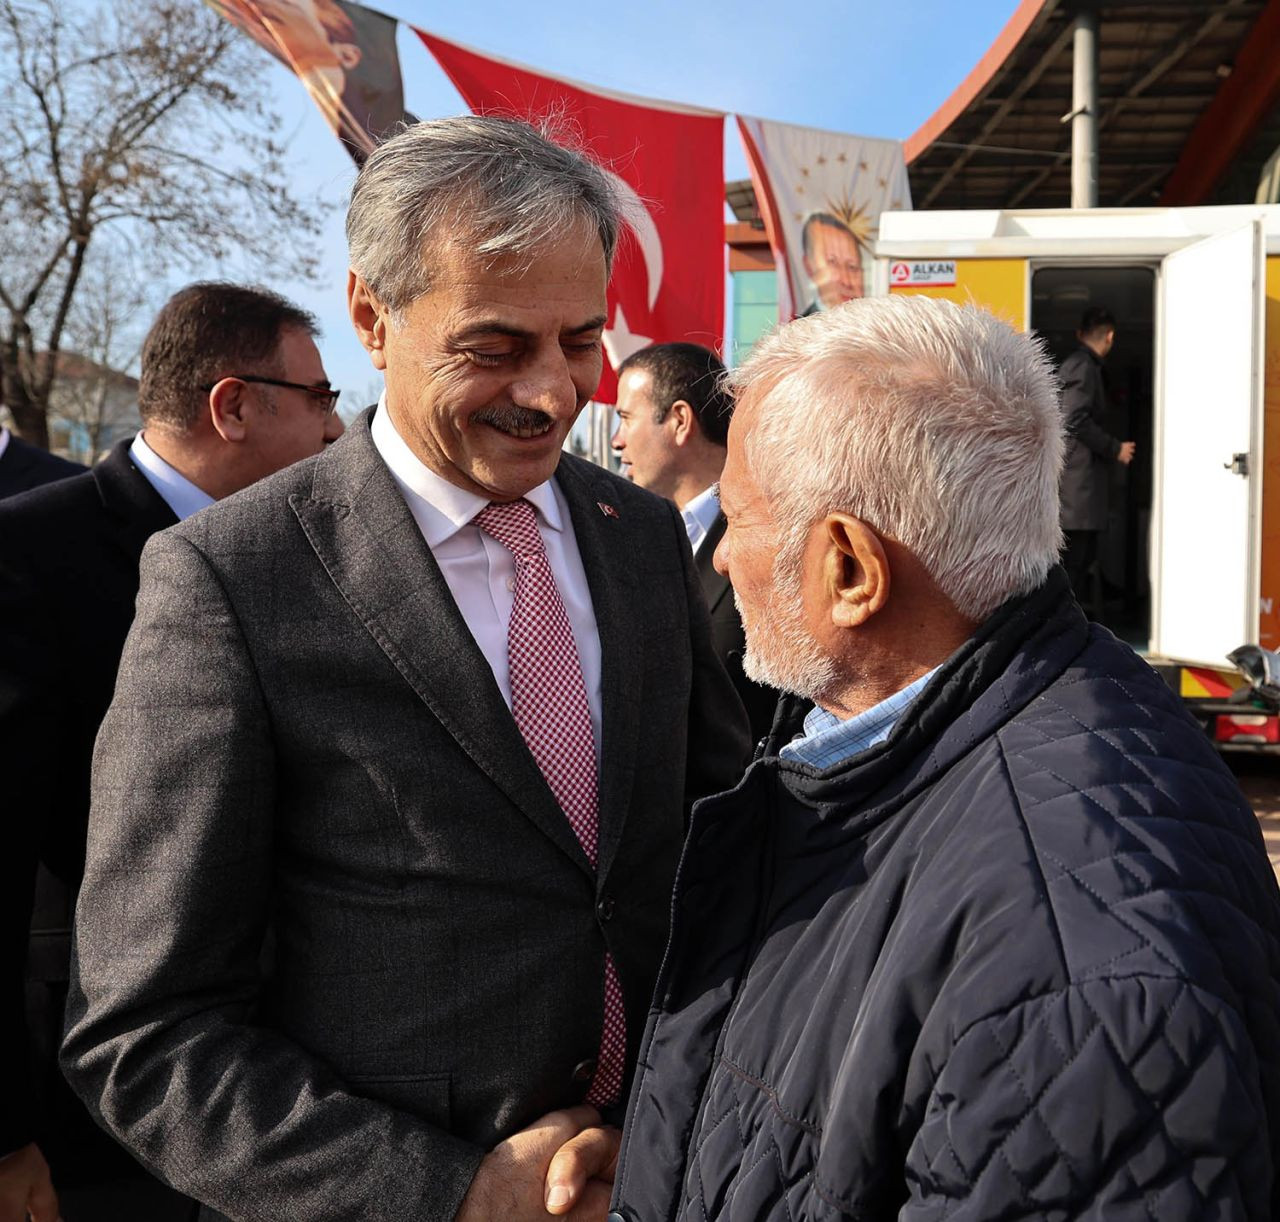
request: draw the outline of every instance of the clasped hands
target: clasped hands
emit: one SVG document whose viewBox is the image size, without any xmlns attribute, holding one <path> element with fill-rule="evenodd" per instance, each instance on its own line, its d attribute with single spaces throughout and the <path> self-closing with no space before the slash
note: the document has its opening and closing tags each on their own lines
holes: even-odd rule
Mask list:
<svg viewBox="0 0 1280 1222">
<path fill-rule="evenodd" d="M 549 1113 L 499 1144 L 484 1158 L 457 1215 L 456 1222 L 490 1222 L 498 1218 L 513 1222 L 558 1217 L 573 1222 L 602 1222 L 608 1211 L 621 1136 L 617 1129 L 603 1125 L 599 1113 L 591 1106 L 582 1105 Z"/>
<path fill-rule="evenodd" d="M 602 1222 L 608 1211 L 621 1135 L 617 1129 L 604 1126 L 596 1109 L 583 1105 L 550 1113 L 502 1142 L 484 1158 L 457 1215 L 457 1222 L 489 1222 L 500 1217 L 505 1222 L 522 1222 L 555 1216 L 571 1222 Z M 35 1144 L 0 1159 L 0 1222 L 20 1222 L 29 1217 L 37 1222 L 55 1222 L 59 1209 L 46 1164 Z"/>
</svg>

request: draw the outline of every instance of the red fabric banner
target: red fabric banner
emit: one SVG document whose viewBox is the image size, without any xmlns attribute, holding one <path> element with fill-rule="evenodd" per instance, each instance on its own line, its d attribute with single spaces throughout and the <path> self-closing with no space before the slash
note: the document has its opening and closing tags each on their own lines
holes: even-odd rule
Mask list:
<svg viewBox="0 0 1280 1222">
<path fill-rule="evenodd" d="M 721 351 L 725 280 L 723 146 L 723 114 L 595 90 L 478 53 L 415 29 L 474 113 L 515 117 L 565 128 L 584 149 L 622 182 L 624 194 L 632 194 L 637 233 L 624 237 L 615 260 L 609 295 L 609 324 L 605 333 L 606 365 L 596 399 L 609 404 L 616 400 L 615 367 L 632 352 L 654 342 L 689 341 Z"/>
</svg>

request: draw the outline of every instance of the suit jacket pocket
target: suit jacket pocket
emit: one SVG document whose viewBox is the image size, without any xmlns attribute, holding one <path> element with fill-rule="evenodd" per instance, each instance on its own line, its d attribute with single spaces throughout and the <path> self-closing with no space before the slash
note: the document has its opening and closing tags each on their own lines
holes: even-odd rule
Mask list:
<svg viewBox="0 0 1280 1222">
<path fill-rule="evenodd" d="M 452 1076 L 446 1073 L 410 1075 L 370 1075 L 348 1076 L 347 1083 L 353 1093 L 382 1102 L 409 1113 L 430 1124 L 446 1130 L 451 1126 L 450 1086 Z"/>
</svg>

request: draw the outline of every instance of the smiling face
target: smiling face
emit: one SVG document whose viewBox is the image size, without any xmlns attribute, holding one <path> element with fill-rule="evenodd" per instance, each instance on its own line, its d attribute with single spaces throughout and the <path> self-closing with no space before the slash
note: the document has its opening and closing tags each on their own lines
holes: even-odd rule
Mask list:
<svg viewBox="0 0 1280 1222">
<path fill-rule="evenodd" d="M 809 239 L 810 250 L 804 257 L 805 269 L 816 291 L 823 308 L 829 309 L 863 296 L 864 287 L 860 247 L 852 232 L 842 226 L 815 221 L 811 228 Z"/>
<path fill-rule="evenodd" d="M 571 425 L 598 385 L 602 367 L 601 335 L 605 323 L 607 271 L 599 237 L 583 225 L 527 257 L 482 258 L 460 243 L 430 253 L 433 287 L 394 316 L 371 299 L 360 278 L 352 276 L 351 303 L 353 320 L 377 367 L 385 371 L 387 410 L 401 435 L 423 464 L 457 486 L 499 502 L 517 499 L 552 476 Z"/>
</svg>

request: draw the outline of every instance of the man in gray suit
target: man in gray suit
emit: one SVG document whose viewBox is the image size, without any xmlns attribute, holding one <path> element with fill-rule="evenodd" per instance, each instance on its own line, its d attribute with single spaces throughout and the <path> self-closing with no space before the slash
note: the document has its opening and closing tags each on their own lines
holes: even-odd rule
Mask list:
<svg viewBox="0 0 1280 1222">
<path fill-rule="evenodd" d="M 470 117 L 415 125 L 379 147 L 359 173 L 348 218 L 350 315 L 387 391 L 330 449 L 154 538 L 144 554 L 138 610 L 99 745 L 63 1067 L 104 1124 L 176 1186 L 232 1219 L 306 1220 L 604 1217 L 616 1135 L 600 1122 L 618 1118 L 662 952 L 675 867 L 690 801 L 736 780 L 748 748 L 744 716 L 714 652 L 680 517 L 672 505 L 560 450 L 599 377 L 607 275 L 620 221 L 608 175 L 517 122 Z"/>
</svg>

